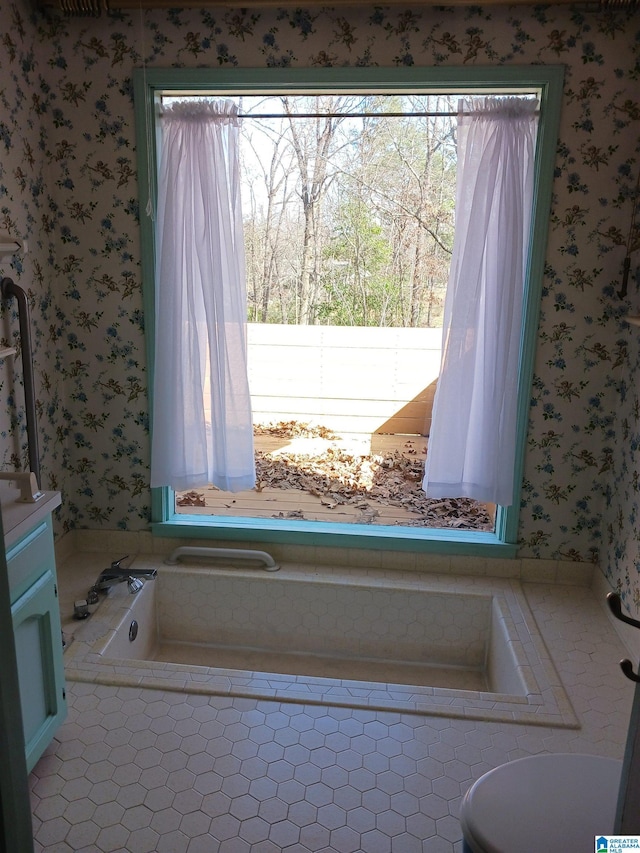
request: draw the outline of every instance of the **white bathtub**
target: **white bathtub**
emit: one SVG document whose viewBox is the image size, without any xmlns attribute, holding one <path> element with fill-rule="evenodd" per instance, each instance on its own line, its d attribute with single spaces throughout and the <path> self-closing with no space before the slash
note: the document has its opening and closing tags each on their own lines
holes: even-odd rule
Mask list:
<svg viewBox="0 0 640 853">
<path fill-rule="evenodd" d="M 540 638 L 520 584 L 516 581 L 426 576 L 414 573 L 284 567 L 275 575 L 259 569 L 216 569 L 193 564 L 168 568 L 157 564 L 158 576 L 133 597 L 127 593 L 125 584 L 115 589 L 79 633 L 69 652 L 67 675 L 71 678 L 165 687 L 195 692 L 270 698 L 280 701 L 308 702 L 568 726 L 577 725 L 574 714 Z M 135 620 L 137 636 L 130 640 L 130 626 Z M 147 568 L 149 559 L 137 562 Z"/>
</svg>

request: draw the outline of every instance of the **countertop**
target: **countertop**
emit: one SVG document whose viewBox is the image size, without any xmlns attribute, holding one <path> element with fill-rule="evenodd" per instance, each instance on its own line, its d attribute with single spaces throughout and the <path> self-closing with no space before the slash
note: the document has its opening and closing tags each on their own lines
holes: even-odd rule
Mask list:
<svg viewBox="0 0 640 853">
<path fill-rule="evenodd" d="M 43 492 L 43 496 L 34 503 L 18 501 L 21 490 L 2 486 L 0 490 L 0 500 L 5 546 L 5 550 L 10 547 L 61 504 L 61 494 L 56 491 Z"/>
</svg>

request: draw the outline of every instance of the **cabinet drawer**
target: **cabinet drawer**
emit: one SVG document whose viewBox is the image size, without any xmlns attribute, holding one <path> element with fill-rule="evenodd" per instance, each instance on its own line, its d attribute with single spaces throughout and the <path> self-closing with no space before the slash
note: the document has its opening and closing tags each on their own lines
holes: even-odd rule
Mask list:
<svg viewBox="0 0 640 853">
<path fill-rule="evenodd" d="M 54 549 L 51 523 L 49 519 L 39 524 L 17 543 L 7 551 L 7 563 L 11 602 L 12 604 L 48 569 L 54 569 Z"/>
</svg>

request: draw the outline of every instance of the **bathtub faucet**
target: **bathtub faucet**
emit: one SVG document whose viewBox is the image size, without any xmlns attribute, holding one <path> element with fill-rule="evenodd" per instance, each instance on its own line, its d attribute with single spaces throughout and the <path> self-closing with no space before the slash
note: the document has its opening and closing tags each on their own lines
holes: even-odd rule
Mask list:
<svg viewBox="0 0 640 853">
<path fill-rule="evenodd" d="M 156 577 L 157 573 L 157 569 L 142 569 L 122 568 L 120 564 L 123 560 L 127 559 L 128 555 L 112 562 L 110 567 L 102 571 L 98 579 L 90 591 L 96 593 L 100 591 L 106 591 L 112 586 L 125 581 L 128 583 L 129 590 L 132 594 L 138 592 L 142 587 L 144 583 L 144 579 L 152 579 Z"/>
</svg>

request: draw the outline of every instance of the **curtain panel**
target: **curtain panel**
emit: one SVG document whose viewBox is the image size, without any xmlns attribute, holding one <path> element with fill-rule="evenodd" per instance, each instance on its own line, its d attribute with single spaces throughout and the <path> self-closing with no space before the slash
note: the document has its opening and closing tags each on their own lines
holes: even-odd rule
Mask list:
<svg viewBox="0 0 640 853">
<path fill-rule="evenodd" d="M 211 485 L 233 492 L 254 487 L 255 479 L 252 414 L 247 371 L 245 261 L 240 197 L 237 107 L 228 100 L 178 102 L 164 109 L 161 119 L 161 155 L 158 180 L 158 207 L 156 229 L 156 320 L 152 434 L 151 487 L 170 486 L 177 491 Z"/>
<path fill-rule="evenodd" d="M 531 98 L 504 97 L 460 101 L 458 123 L 458 157 L 455 237 L 445 305 L 441 369 L 435 398 L 423 487 L 429 497 L 467 497 L 507 507 L 513 503 L 519 363 L 524 289 L 532 212 L 535 147 L 538 123 L 537 102 Z"/>
</svg>

